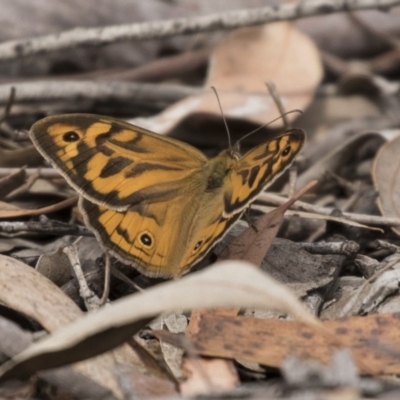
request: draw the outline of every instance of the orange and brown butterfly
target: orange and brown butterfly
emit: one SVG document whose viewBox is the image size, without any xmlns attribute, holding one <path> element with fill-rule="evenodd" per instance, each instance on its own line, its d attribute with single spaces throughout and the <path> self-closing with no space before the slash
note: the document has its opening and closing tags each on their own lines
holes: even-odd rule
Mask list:
<svg viewBox="0 0 400 400">
<path fill-rule="evenodd" d="M 100 243 L 123 262 L 130 264 L 147 276 L 158 277 L 177 277 L 189 271 L 190 267 L 202 259 L 261 192 L 289 167 L 304 143 L 305 135 L 301 129 L 293 129 L 272 140 L 259 145 L 241 156 L 235 145 L 210 159 L 197 149 L 180 141 L 169 138 L 113 118 L 87 114 L 67 114 L 47 117 L 35 123 L 30 133 L 33 142 L 39 151 L 65 178 L 80 194 L 80 206 L 86 223 L 92 229 Z"/>
</svg>

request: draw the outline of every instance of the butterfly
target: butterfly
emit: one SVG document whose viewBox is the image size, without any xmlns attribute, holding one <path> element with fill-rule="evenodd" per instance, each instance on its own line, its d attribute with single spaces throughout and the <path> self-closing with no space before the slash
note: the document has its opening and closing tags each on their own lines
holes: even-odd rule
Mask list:
<svg viewBox="0 0 400 400">
<path fill-rule="evenodd" d="M 131 265 L 147 276 L 164 278 L 177 277 L 189 271 L 192 266 L 203 258 L 262 191 L 289 167 L 305 141 L 305 133 L 300 129 L 292 129 L 273 139 L 257 146 L 241 156 L 237 144 L 213 158 L 208 158 L 199 150 L 185 143 L 109 117 L 87 114 L 66 114 L 46 117 L 32 125 L 30 136 L 37 149 L 64 177 L 67 181 L 80 195 L 79 205 L 86 223 L 92 230 L 100 243 L 122 261 Z"/>
</svg>

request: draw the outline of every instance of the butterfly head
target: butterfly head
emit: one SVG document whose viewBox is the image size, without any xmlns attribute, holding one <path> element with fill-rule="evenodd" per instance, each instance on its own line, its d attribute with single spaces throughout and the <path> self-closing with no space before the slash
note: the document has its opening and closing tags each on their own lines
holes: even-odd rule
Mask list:
<svg viewBox="0 0 400 400">
<path fill-rule="evenodd" d="M 240 143 L 238 140 L 232 147 L 231 145 L 228 151 L 231 158 L 235 160 L 239 160 L 241 156 L 240 151 Z"/>
</svg>

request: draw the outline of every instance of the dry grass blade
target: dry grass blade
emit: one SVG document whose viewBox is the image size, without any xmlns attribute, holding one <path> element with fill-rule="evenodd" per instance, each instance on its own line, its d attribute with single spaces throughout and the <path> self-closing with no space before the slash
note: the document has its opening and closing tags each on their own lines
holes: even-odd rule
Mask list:
<svg viewBox="0 0 400 400">
<path fill-rule="evenodd" d="M 12 209 L 8 208 L 2 209 L 0 207 L 0 218 L 9 218 L 25 216 L 34 216 L 41 215 L 52 212 L 60 210 L 71 206 L 77 203 L 79 197 L 74 197 L 64 200 L 56 204 L 49 206 L 40 208 L 35 210 L 27 209 L 14 208 Z"/>
<path fill-rule="evenodd" d="M 239 261 L 226 261 L 218 264 L 204 271 L 193 274 L 178 281 L 168 282 L 138 294 L 119 300 L 110 306 L 88 315 L 36 343 L 0 368 L 1 379 L 9 379 L 32 373 L 42 369 L 53 368 L 97 355 L 121 344 L 146 324 L 150 319 L 163 312 L 179 309 L 230 307 L 252 307 L 260 309 L 276 309 L 288 313 L 313 326 L 319 327 L 320 324 L 285 286 L 277 282 L 247 262 Z"/>
</svg>

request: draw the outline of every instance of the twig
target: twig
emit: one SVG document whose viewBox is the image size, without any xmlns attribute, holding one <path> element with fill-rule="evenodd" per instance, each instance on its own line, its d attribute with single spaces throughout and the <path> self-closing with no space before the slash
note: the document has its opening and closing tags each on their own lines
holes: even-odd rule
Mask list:
<svg viewBox="0 0 400 400">
<path fill-rule="evenodd" d="M 188 51 L 181 53 L 162 57 L 133 68 L 114 68 L 63 75 L 63 80 L 89 80 L 112 81 L 157 81 L 179 77 L 185 74 L 206 66 L 212 50 L 208 48 L 206 49 Z"/>
<path fill-rule="evenodd" d="M 284 130 L 286 130 L 290 129 L 290 123 L 287 116 L 285 108 L 283 104 L 282 99 L 277 89 L 275 84 L 271 81 L 267 81 L 266 84 L 268 91 L 274 102 L 282 118 L 284 126 Z"/>
<path fill-rule="evenodd" d="M 36 173 L 37 174 L 33 174 L 29 175 L 24 183 L 9 193 L 4 197 L 5 200 L 10 201 L 25 193 L 29 191 L 29 190 L 35 182 L 39 179 L 40 175 L 40 173 L 38 169 Z"/>
<path fill-rule="evenodd" d="M 26 176 L 30 176 L 35 175 L 39 172 L 41 178 L 53 179 L 56 178 L 62 178 L 61 174 L 56 170 L 52 168 L 26 168 L 25 170 Z M 0 168 L 0 178 L 10 176 L 10 175 L 18 173 L 21 169 L 22 168 Z"/>
<path fill-rule="evenodd" d="M 86 307 L 88 311 L 92 311 L 98 309 L 101 304 L 99 297 L 90 289 L 86 281 L 80 262 L 78 254 L 77 243 L 80 239 L 80 238 L 69 246 L 63 248 L 63 252 L 66 254 L 75 273 L 76 277 L 78 281 L 80 295 L 84 301 Z"/>
<path fill-rule="evenodd" d="M 0 125 L 7 120 L 8 116 L 9 117 L 12 106 L 14 104 L 15 98 L 16 90 L 14 86 L 12 86 L 10 90 L 8 101 L 4 110 L 3 114 L 0 118 Z"/>
<path fill-rule="evenodd" d="M 359 223 L 367 225 L 396 226 L 400 226 L 400 219 L 392 217 L 385 217 L 373 215 L 359 214 L 355 213 L 343 212 L 342 214 L 343 218 Z M 330 215 L 334 210 L 333 208 L 329 208 L 317 206 L 307 203 L 298 200 L 290 209 L 310 212 L 322 215 Z M 258 199 L 276 205 L 280 205 L 285 203 L 287 199 L 280 196 L 269 193 L 264 193 Z"/>
<path fill-rule="evenodd" d="M 137 284 L 132 280 L 126 276 L 126 275 L 115 267 L 111 266 L 111 275 L 118 279 L 130 286 L 131 286 L 137 290 L 137 291 L 142 292 L 145 290 Z"/>
<path fill-rule="evenodd" d="M 379 268 L 380 264 L 376 259 L 360 254 L 358 254 L 354 261 L 354 263 L 358 269 L 364 277 L 366 279 L 370 278 L 377 270 Z"/>
<path fill-rule="evenodd" d="M 391 243 L 387 242 L 383 240 L 377 240 L 372 244 L 378 249 L 384 249 L 388 250 L 393 253 L 400 253 L 400 247 Z"/>
<path fill-rule="evenodd" d="M 110 256 L 108 251 L 105 251 L 105 263 L 104 272 L 105 276 L 104 277 L 104 287 L 102 296 L 100 300 L 100 304 L 101 306 L 105 305 L 108 299 L 110 291 L 110 286 L 111 266 L 111 261 Z"/>
<path fill-rule="evenodd" d="M 332 242 L 310 243 L 298 243 L 303 249 L 312 254 L 331 254 L 344 255 L 347 257 L 353 257 L 359 252 L 360 246 L 356 242 L 352 241 L 347 241 L 343 242 Z"/>
<path fill-rule="evenodd" d="M 122 101 L 134 104 L 144 104 L 173 103 L 185 97 L 201 92 L 201 90 L 193 87 L 168 84 L 162 84 L 115 82 L 97 82 L 80 80 L 76 81 L 71 80 L 65 81 L 45 81 L 26 82 L 0 85 L 0 105 L 4 105 L 8 104 L 11 87 L 15 87 L 17 93 L 15 103 L 19 104 L 24 103 L 64 101 L 67 100 L 74 101 L 91 100 L 97 102 L 103 102 Z"/>
<path fill-rule="evenodd" d="M 29 39 L 7 41 L 0 45 L 0 61 L 14 59 L 84 46 L 99 46 L 117 42 L 163 38 L 172 36 L 219 30 L 230 30 L 242 27 L 253 26 L 271 22 L 291 20 L 330 13 L 371 9 L 383 9 L 387 10 L 396 5 L 400 5 L 400 0 L 311 0 L 259 8 L 240 10 L 198 17 L 112 26 L 101 28 L 78 28 L 60 33 Z"/>
<path fill-rule="evenodd" d="M 14 222 L 4 222 L 0 221 L 0 232 L 8 235 L 13 236 L 18 233 L 24 232 L 25 233 L 44 233 L 48 234 L 61 236 L 65 235 L 88 236 L 93 236 L 93 233 L 87 228 L 83 226 L 75 225 L 68 224 L 53 220 L 50 220 L 43 216 L 42 216 L 39 221 L 28 221 L 22 222 L 18 221 Z"/>
</svg>

